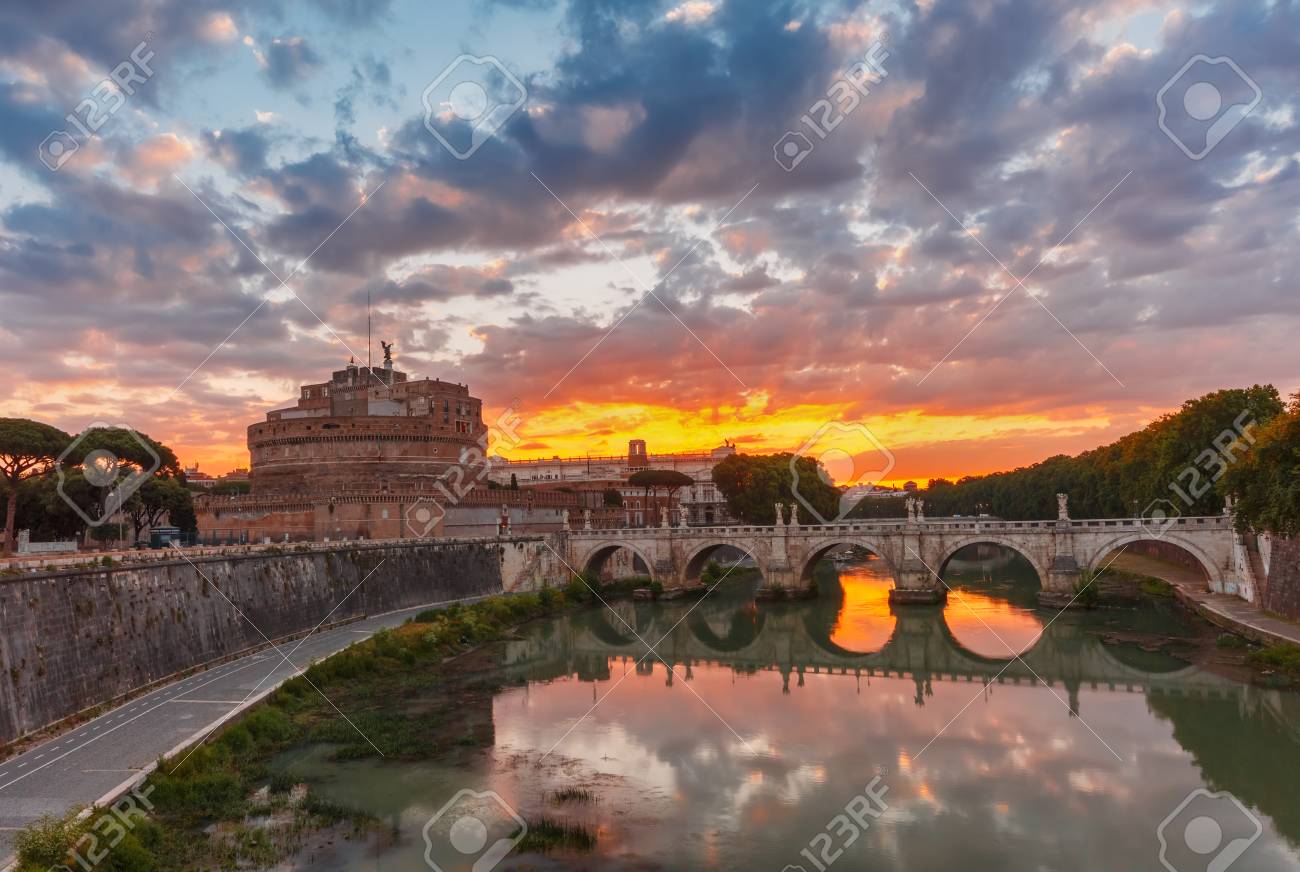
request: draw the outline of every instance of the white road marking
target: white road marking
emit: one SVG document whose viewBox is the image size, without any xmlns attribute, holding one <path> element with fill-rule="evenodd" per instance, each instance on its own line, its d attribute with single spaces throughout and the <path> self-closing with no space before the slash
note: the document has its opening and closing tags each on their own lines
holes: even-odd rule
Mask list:
<svg viewBox="0 0 1300 872">
<path fill-rule="evenodd" d="M 165 704 L 164 702 L 145 711 L 130 720 L 116 726 L 95 737 L 89 739 L 85 742 L 55 758 L 29 771 L 18 777 L 0 785 L 0 792 L 32 774 L 70 755 L 103 737 L 108 735 L 117 729 L 142 717 Z M 248 663 L 240 669 L 251 667 L 255 663 Z M 212 683 L 219 679 L 214 677 L 208 684 Z"/>
</svg>

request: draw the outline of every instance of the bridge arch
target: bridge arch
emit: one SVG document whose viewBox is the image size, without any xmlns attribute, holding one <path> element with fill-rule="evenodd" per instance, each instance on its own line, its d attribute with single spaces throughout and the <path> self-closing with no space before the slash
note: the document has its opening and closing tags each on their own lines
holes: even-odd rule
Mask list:
<svg viewBox="0 0 1300 872">
<path fill-rule="evenodd" d="M 846 536 L 817 540 L 808 544 L 804 556 L 798 565 L 796 577 L 803 585 L 810 581 L 817 563 L 828 553 L 835 548 L 845 546 L 856 546 L 866 549 L 881 560 L 897 583 L 896 569 L 887 549 L 870 539 L 854 536 Z"/>
<path fill-rule="evenodd" d="M 942 578 L 944 572 L 950 560 L 959 552 L 968 546 L 980 544 L 992 544 L 1012 550 L 1027 561 L 1033 568 L 1038 578 L 1040 587 L 1046 589 L 1048 580 L 1048 567 L 1028 548 L 1014 538 L 991 532 L 982 532 L 964 537 L 951 542 L 945 542 L 941 558 L 930 569 Z"/>
<path fill-rule="evenodd" d="M 704 569 L 717 552 L 725 548 L 730 548 L 740 552 L 754 560 L 759 571 L 765 575 L 764 568 L 753 551 L 731 540 L 720 539 L 706 542 L 697 546 L 687 554 L 682 570 L 683 581 L 688 584 L 698 582 Z"/>
<path fill-rule="evenodd" d="M 1147 530 L 1119 535 L 1114 539 L 1100 545 L 1096 550 L 1084 563 L 1087 569 L 1095 571 L 1105 567 L 1111 555 L 1129 545 L 1137 543 L 1157 543 L 1175 547 L 1189 556 L 1196 562 L 1206 582 L 1218 581 L 1225 567 L 1220 567 L 1205 550 L 1187 537 L 1175 535 L 1157 535 Z"/>
<path fill-rule="evenodd" d="M 764 630 L 767 618 L 766 611 L 737 609 L 726 616 L 727 625 L 724 636 L 703 609 L 691 611 L 688 618 L 688 627 L 693 638 L 711 654 L 735 654 L 751 647 Z"/>
<path fill-rule="evenodd" d="M 654 564 L 641 549 L 627 541 L 606 540 L 593 545 L 576 562 L 575 568 L 585 575 L 593 574 L 598 578 L 606 563 L 613 554 L 622 549 L 628 550 L 644 565 L 646 574 L 655 581 Z"/>
</svg>

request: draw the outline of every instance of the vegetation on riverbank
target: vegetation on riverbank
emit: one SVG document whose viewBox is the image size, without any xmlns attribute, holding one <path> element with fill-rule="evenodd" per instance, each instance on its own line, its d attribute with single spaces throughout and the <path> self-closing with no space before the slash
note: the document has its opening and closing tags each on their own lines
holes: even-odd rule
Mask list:
<svg viewBox="0 0 1300 872">
<path fill-rule="evenodd" d="M 1300 645 L 1285 643 L 1277 643 L 1251 651 L 1247 658 L 1251 664 L 1259 668 L 1280 672 L 1292 678 L 1300 678 Z"/>
<path fill-rule="evenodd" d="M 596 838 L 584 825 L 570 821 L 561 821 L 543 817 L 527 821 L 527 832 L 517 848 L 522 852 L 546 853 L 563 849 L 584 852 L 593 850 L 596 844 Z"/>
<path fill-rule="evenodd" d="M 393 708 L 392 700 L 411 698 L 419 690 L 442 683 L 446 676 L 432 667 L 475 646 L 507 637 L 516 625 L 618 592 L 590 580 L 576 580 L 565 588 L 491 598 L 478 603 L 422 612 L 404 626 L 381 632 L 314 666 L 287 682 L 237 722 L 177 759 L 163 760 L 141 789 L 150 793 L 153 809 L 148 820 L 139 821 L 97 867 L 108 872 L 159 872 L 266 867 L 298 851 L 313 832 L 332 827 L 343 827 L 344 837 L 359 836 L 380 825 L 361 813 L 324 801 L 272 771 L 270 762 L 285 750 L 305 744 L 329 744 L 334 758 L 426 759 L 445 752 L 491 743 L 456 705 L 429 710 Z M 68 853 L 98 818 L 79 821 L 74 813 L 63 820 L 45 818 L 18 834 L 19 872 L 43 872 L 61 863 L 80 868 Z M 583 840 L 573 833 L 551 833 L 544 825 L 538 836 L 561 846 Z"/>
</svg>

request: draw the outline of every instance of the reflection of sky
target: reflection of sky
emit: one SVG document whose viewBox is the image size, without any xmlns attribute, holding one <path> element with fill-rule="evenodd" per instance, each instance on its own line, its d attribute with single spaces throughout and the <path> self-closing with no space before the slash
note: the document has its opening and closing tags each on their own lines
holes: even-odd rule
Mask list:
<svg viewBox="0 0 1300 872">
<path fill-rule="evenodd" d="M 1194 670 L 1174 692 L 1149 699 L 1146 693 L 1080 689 L 1080 719 L 1065 704 L 1072 658 L 1092 656 L 1077 615 L 1056 622 L 1044 643 L 1067 658 L 1049 675 L 1054 687 L 858 676 L 805 670 L 790 677 L 787 693 L 779 669 L 749 673 L 724 665 L 677 663 L 671 679 L 662 661 L 638 669 L 634 658 L 609 657 L 607 678 L 593 682 L 570 677 L 505 688 L 491 701 L 495 746 L 465 767 L 445 763 L 324 765 L 335 781 L 329 797 L 367 807 L 408 835 L 376 865 L 356 857 L 326 869 L 420 869 L 421 826 L 458 788 L 494 789 L 525 816 L 580 820 L 599 835 L 599 848 L 588 858 L 512 858 L 499 869 L 781 869 L 788 864 L 817 869 L 800 851 L 880 772 L 890 809 L 833 864 L 837 870 L 1070 870 L 1158 868 L 1156 828 L 1194 788 L 1229 789 L 1263 803 L 1264 836 L 1232 870 L 1300 870 L 1300 856 L 1277 834 L 1265 812 L 1294 817 L 1287 792 L 1300 733 L 1283 727 L 1300 697 L 1218 683 L 1228 699 L 1208 699 L 1196 691 L 1207 678 Z M 756 607 L 760 639 L 826 626 L 835 644 L 856 651 L 879 651 L 897 627 L 887 605 L 888 580 L 868 566 L 841 569 L 844 596 L 834 621 L 817 617 L 835 601 Z M 967 590 L 965 603 L 953 596 L 942 617 L 957 645 L 994 657 L 1006 650 L 965 608 L 970 604 L 1010 646 L 1023 648 L 1042 627 L 1035 612 Z M 711 601 L 658 609 L 615 603 L 625 621 L 661 632 L 692 608 L 721 639 L 731 631 L 735 614 L 755 617 L 752 601 Z M 575 639 L 586 638 L 592 613 L 532 626 L 523 644 L 532 663 L 563 662 Z M 560 786 L 585 786 L 599 798 L 593 806 L 556 806 L 545 797 Z M 922 612 L 911 612 L 897 628 L 905 637 L 924 638 Z M 1116 612 L 1107 624 L 1138 627 L 1134 612 Z M 606 675 L 580 659 L 585 675 Z"/>
<path fill-rule="evenodd" d="M 562 784 L 594 785 L 603 801 L 576 814 L 601 828 L 603 848 L 584 868 L 772 868 L 803 862 L 797 854 L 883 768 L 891 810 L 835 863 L 835 869 L 1145 869 L 1156 864 L 1156 827 L 1189 791 L 1204 784 L 1192 757 L 1175 742 L 1170 723 L 1153 715 L 1143 694 L 1081 690 L 1083 721 L 1070 715 L 1062 698 L 1041 687 L 934 681 L 917 705 L 914 681 L 808 673 L 783 695 L 780 673 L 738 674 L 728 667 L 695 665 L 689 683 L 680 664 L 670 685 L 662 662 L 648 674 L 635 672 L 634 661 L 613 659 L 609 679 L 591 683 L 567 679 L 505 691 L 495 700 L 496 774 L 516 795 L 535 796 Z M 894 623 L 887 611 L 874 613 L 872 584 L 849 585 L 835 632 L 836 642 L 887 639 Z M 1250 870 L 1300 869 L 1296 856 L 1266 823 L 1266 835 L 1247 855 Z M 981 613 L 1012 646 L 1040 629 L 1035 618 L 981 605 Z M 978 637 L 961 628 L 958 641 L 980 650 Z M 543 767 L 535 761 L 554 745 L 556 750 Z M 573 724 L 607 694 L 585 720 Z M 520 754 L 534 764 L 519 769 Z M 873 613 L 883 627 L 867 626 Z"/>
<path fill-rule="evenodd" d="M 986 657 L 1004 659 L 1025 652 L 1037 639 L 1044 625 L 1034 611 L 973 590 L 953 588 L 944 612 L 944 620 L 957 643 L 973 653 Z M 895 622 L 888 600 L 889 591 L 893 584 L 889 571 L 879 560 L 839 566 L 839 578 L 844 600 L 831 633 L 831 641 L 844 650 L 859 653 L 878 652 L 893 635 Z"/>
<path fill-rule="evenodd" d="M 955 589 L 950 592 L 944 614 L 944 620 L 958 644 L 973 653 L 992 658 L 1005 659 L 1023 653 L 1038 639 L 1044 624 L 1033 611 L 974 591 Z"/>
<path fill-rule="evenodd" d="M 724 667 L 696 667 L 688 691 L 679 679 L 668 687 L 662 663 L 649 675 L 631 675 L 560 743 L 542 779 L 547 790 L 564 783 L 602 783 L 601 772 L 654 812 L 655 826 L 625 827 L 619 803 L 598 805 L 595 812 L 625 857 L 662 857 L 666 868 L 744 868 L 758 862 L 779 870 L 883 766 L 891 811 L 837 863 L 836 868 L 930 869 L 1137 868 L 1134 859 L 1154 860 L 1156 826 L 1201 779 L 1188 754 L 1173 740 L 1169 724 L 1151 715 L 1141 694 L 1082 692 L 1088 726 L 1069 716 L 1064 704 L 1043 688 L 935 683 L 923 707 L 914 706 L 912 681 L 812 674 L 785 696 L 778 675 L 737 676 Z M 592 704 L 592 685 L 570 679 L 502 693 L 494 706 L 499 760 L 524 750 L 544 754 Z M 1300 869 L 1300 864 L 1267 832 L 1266 842 L 1251 848 L 1252 870 Z M 622 677 L 624 664 L 614 662 L 610 680 L 594 683 L 598 698 Z M 1089 730 L 1089 725 L 1125 759 L 1117 760 Z M 718 843 L 716 863 L 705 860 L 714 842 Z M 726 724 L 732 725 L 753 751 L 735 737 Z"/>
</svg>

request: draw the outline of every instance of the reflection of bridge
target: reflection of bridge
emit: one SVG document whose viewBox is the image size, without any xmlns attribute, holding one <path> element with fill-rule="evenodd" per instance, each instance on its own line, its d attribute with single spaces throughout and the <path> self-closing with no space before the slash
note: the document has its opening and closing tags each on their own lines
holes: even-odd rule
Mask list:
<svg viewBox="0 0 1300 872">
<path fill-rule="evenodd" d="M 576 569 L 596 573 L 620 547 L 633 551 L 654 578 L 668 587 L 694 583 L 717 550 L 729 546 L 751 555 L 768 585 L 807 586 L 816 562 L 836 546 L 857 545 L 880 556 L 896 582 L 891 602 L 933 602 L 942 600 L 945 590 L 935 576 L 958 550 L 976 543 L 995 543 L 1018 551 L 1033 565 L 1044 589 L 1058 596 L 1073 594 L 1083 572 L 1100 568 L 1115 550 L 1134 542 L 1159 541 L 1181 548 L 1199 563 L 1213 588 L 1239 593 L 1250 600 L 1255 582 L 1250 564 L 1233 531 L 1230 516 L 1175 518 L 1171 524 L 1157 528 L 1138 519 L 1011 521 L 979 519 L 939 519 L 850 521 L 824 525 L 799 525 L 795 519 L 772 526 L 670 527 L 567 531 L 561 534 L 566 561 Z"/>
<path fill-rule="evenodd" d="M 1080 689 L 1236 698 L 1254 691 L 1262 705 L 1278 692 L 1257 690 L 1167 657 L 1129 648 L 1103 645 L 1098 637 L 1066 619 L 1053 622 L 1029 650 L 1002 660 L 979 655 L 962 646 L 950 630 L 940 609 L 894 609 L 892 635 L 877 652 L 848 651 L 830 640 L 839 604 L 827 599 L 791 606 L 756 607 L 729 599 L 667 608 L 651 603 L 613 602 L 610 608 L 581 613 L 562 624 L 562 634 L 509 643 L 506 665 L 535 680 L 574 674 L 605 678 L 611 659 L 631 658 L 646 672 L 659 658 L 689 678 L 692 667 L 704 664 L 724 665 L 742 672 L 778 671 L 788 691 L 792 676 L 801 685 L 806 673 L 910 678 L 916 683 L 918 704 L 933 681 L 980 683 L 1062 685 L 1076 713 Z"/>
</svg>

